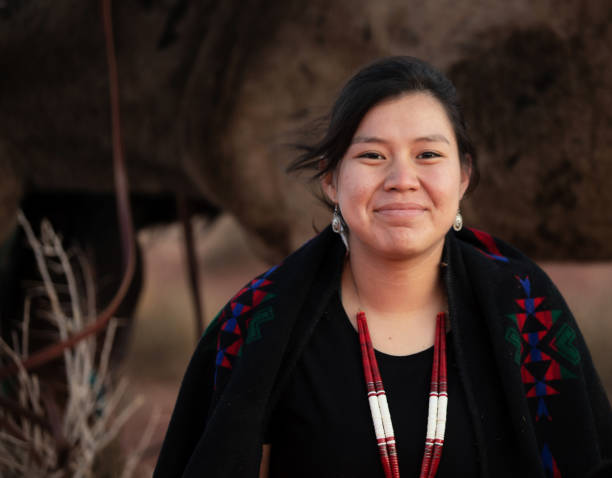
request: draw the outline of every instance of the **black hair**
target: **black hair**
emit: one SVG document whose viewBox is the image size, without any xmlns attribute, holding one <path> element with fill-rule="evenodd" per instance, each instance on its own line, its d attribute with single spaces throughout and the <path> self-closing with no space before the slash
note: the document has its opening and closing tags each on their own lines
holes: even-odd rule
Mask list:
<svg viewBox="0 0 612 478">
<path fill-rule="evenodd" d="M 456 139 L 461 166 L 471 170 L 468 192 L 472 192 L 478 183 L 479 175 L 476 150 L 468 134 L 466 124 L 457 97 L 457 92 L 451 81 L 440 72 L 424 61 L 408 56 L 395 56 L 380 59 L 360 70 L 346 83 L 335 102 L 327 119 L 328 125 L 324 136 L 316 143 L 296 146 L 303 152 L 286 168 L 289 173 L 304 170 L 317 170 L 311 179 L 315 180 L 335 170 L 347 150 L 362 119 L 371 108 L 385 100 L 413 92 L 421 92 L 430 94 L 442 104 L 452 125 Z M 331 207 L 333 206 L 323 197 L 323 201 Z"/>
</svg>

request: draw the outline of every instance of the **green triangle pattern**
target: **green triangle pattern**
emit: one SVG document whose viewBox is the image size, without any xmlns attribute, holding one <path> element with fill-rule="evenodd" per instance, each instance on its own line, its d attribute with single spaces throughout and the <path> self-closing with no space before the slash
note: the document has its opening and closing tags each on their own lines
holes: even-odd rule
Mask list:
<svg viewBox="0 0 612 478">
<path fill-rule="evenodd" d="M 560 366 L 562 379 L 571 378 L 577 378 L 577 376 L 573 373 L 564 367 L 562 366 Z"/>
<path fill-rule="evenodd" d="M 563 324 L 555 336 L 554 342 L 560 354 L 574 365 L 577 365 L 580 361 L 580 355 L 573 342 L 576 337 L 576 332 L 567 324 Z"/>
<path fill-rule="evenodd" d="M 522 346 L 520 337 L 519 333 L 517 329 L 513 327 L 507 327 L 505 337 L 506 341 L 513 345 L 515 348 L 514 356 L 514 360 L 518 366 L 521 362 L 521 356 Z"/>
<path fill-rule="evenodd" d="M 256 312 L 249 324 L 248 328 L 248 332 L 246 342 L 248 344 L 258 340 L 262 338 L 261 329 L 261 325 L 274 319 L 273 308 L 268 306 Z"/>
<path fill-rule="evenodd" d="M 506 317 L 512 319 L 517 326 L 518 328 L 518 318 L 517 320 L 516 314 L 506 314 Z"/>
</svg>

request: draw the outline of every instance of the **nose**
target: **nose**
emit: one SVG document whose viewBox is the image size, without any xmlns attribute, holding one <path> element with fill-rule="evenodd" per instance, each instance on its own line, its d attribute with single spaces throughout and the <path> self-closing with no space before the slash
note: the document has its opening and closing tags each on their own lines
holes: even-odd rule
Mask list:
<svg viewBox="0 0 612 478">
<path fill-rule="evenodd" d="M 420 185 L 418 173 L 416 165 L 407 157 L 405 158 L 397 158 L 390 161 L 385 179 L 384 186 L 385 190 L 393 191 L 394 190 L 401 191 L 418 189 Z"/>
</svg>

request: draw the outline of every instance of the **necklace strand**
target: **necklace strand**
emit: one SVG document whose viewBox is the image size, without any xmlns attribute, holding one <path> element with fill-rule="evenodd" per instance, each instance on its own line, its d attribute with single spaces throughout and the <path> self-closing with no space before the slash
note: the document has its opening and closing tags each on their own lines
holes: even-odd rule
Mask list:
<svg viewBox="0 0 612 478">
<path fill-rule="evenodd" d="M 381 376 L 379 370 L 369 332 L 365 313 L 361 310 L 357 315 L 357 322 L 368 398 L 381 461 L 386 478 L 400 478 L 398 458 L 395 439 L 391 418 Z M 446 318 L 444 313 L 439 313 L 436 319 L 436 332 L 434 344 L 434 354 L 429 402 L 427 429 L 424 455 L 421 468 L 420 478 L 435 478 L 440 459 L 444 441 L 448 397 L 447 388 L 446 353 Z"/>
</svg>

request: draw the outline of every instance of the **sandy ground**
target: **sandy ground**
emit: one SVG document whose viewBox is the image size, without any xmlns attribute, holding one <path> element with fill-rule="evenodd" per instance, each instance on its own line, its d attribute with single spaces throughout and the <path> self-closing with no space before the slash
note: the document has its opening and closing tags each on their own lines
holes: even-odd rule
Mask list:
<svg viewBox="0 0 612 478">
<path fill-rule="evenodd" d="M 174 405 L 181 379 L 195 344 L 193 310 L 186 279 L 185 262 L 180 229 L 176 226 L 142 232 L 138 238 L 144 250 L 145 266 L 145 280 L 143 293 L 138 307 L 133 341 L 125 365 L 125 370 L 132 385 L 132 395 L 144 395 L 145 403 L 125 428 L 123 434 L 123 445 L 126 450 L 134 449 L 152 416 L 158 419 L 138 472 L 138 476 L 150 476 Z M 609 343 L 612 333 L 612 319 L 609 313 L 612 308 L 612 295 L 609 288 L 612 283 L 612 263 L 592 264 L 573 264 L 543 263 L 542 265 L 562 292 L 580 325 L 608 394 L 612 397 L 612 354 Z M 205 316 L 209 321 L 233 293 L 252 277 L 269 267 L 249 252 L 245 236 L 230 217 L 222 217 L 213 227 L 200 223 L 196 225 L 198 258 L 202 281 L 200 293 L 204 301 Z"/>
</svg>

